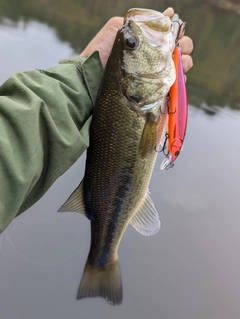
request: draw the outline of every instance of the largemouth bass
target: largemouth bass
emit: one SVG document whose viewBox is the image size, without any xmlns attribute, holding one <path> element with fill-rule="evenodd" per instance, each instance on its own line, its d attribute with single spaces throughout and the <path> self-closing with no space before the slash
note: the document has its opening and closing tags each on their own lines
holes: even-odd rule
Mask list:
<svg viewBox="0 0 240 319">
<path fill-rule="evenodd" d="M 120 304 L 122 300 L 122 285 L 117 252 L 122 237 L 129 223 L 144 235 L 152 235 L 160 229 L 160 222 L 158 214 L 149 196 L 148 188 L 156 157 L 167 115 L 159 111 L 164 109 L 166 96 L 175 79 L 175 70 L 172 58 L 179 22 L 175 23 L 161 13 L 156 11 L 144 9 L 130 9 L 125 16 L 123 26 L 118 32 L 110 55 L 108 60 L 94 110 L 90 131 L 90 145 L 87 151 L 85 174 L 83 179 L 79 186 L 59 210 L 81 212 L 91 221 L 91 243 L 90 250 L 78 292 L 77 298 L 94 297 L 103 297 L 111 304 Z"/>
</svg>

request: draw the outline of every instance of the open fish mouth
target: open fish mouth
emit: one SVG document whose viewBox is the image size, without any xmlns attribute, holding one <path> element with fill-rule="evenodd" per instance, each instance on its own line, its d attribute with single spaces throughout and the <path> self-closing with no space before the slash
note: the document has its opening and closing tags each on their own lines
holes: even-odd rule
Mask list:
<svg viewBox="0 0 240 319">
<path fill-rule="evenodd" d="M 141 28 L 144 40 L 152 46 L 160 46 L 169 42 L 170 46 L 177 39 L 179 28 L 179 18 L 177 14 L 173 15 L 172 20 L 167 16 L 165 16 L 160 12 L 154 10 L 135 8 L 128 10 L 128 11 L 124 18 L 124 22 L 133 21 Z M 173 52 L 174 47 L 170 48 Z M 169 35 L 165 35 L 169 33 Z M 174 39 L 174 41 L 171 40 Z"/>
<path fill-rule="evenodd" d="M 164 32 L 164 31 L 168 31 L 171 26 L 171 24 L 170 19 L 162 14 L 161 12 L 149 9 L 134 8 L 130 9 L 129 9 L 125 16 L 125 20 L 129 19 L 134 21 L 138 23 L 143 23 L 148 24 L 157 30 Z"/>
</svg>

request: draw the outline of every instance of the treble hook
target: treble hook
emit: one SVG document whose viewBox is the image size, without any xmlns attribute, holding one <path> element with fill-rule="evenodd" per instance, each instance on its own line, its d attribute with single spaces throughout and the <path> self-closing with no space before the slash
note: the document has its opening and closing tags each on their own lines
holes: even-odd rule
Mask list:
<svg viewBox="0 0 240 319">
<path fill-rule="evenodd" d="M 166 146 L 168 138 L 169 138 L 169 135 L 167 131 L 165 135 L 165 140 L 161 149 L 159 150 L 158 151 L 155 145 L 155 148 L 154 148 L 156 152 L 161 153 L 159 152 L 164 152 L 162 153 L 166 156 L 168 156 L 169 152 L 168 150 L 166 154 L 165 150 L 168 148 Z"/>
<path fill-rule="evenodd" d="M 174 21 L 177 22 L 179 25 L 179 27 L 176 39 L 176 45 L 179 46 L 178 39 L 179 41 L 179 37 L 181 30 L 182 26 L 183 28 L 183 33 L 184 31 L 186 26 L 186 22 L 182 22 L 181 25 L 179 21 Z"/>
<path fill-rule="evenodd" d="M 174 112 L 171 112 L 170 109 L 170 97 L 171 99 L 169 92 L 168 95 L 166 97 L 166 104 L 165 104 L 167 109 L 168 110 L 164 111 L 160 108 L 160 110 L 161 114 L 165 115 L 166 114 L 172 114 L 176 113 L 176 106 Z"/>
<path fill-rule="evenodd" d="M 169 108 L 170 106 L 169 101 L 170 99 L 169 92 L 166 97 L 166 100 L 164 106 L 164 112 L 160 106 L 160 113 L 164 115 L 169 113 Z M 165 110 L 166 108 L 166 112 Z"/>
</svg>

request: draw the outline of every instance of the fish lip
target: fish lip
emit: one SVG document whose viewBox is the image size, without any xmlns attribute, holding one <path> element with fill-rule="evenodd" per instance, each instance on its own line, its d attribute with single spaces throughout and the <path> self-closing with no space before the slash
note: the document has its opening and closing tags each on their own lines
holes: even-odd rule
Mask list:
<svg viewBox="0 0 240 319">
<path fill-rule="evenodd" d="M 137 22 L 144 22 L 154 20 L 156 19 L 156 16 L 162 17 L 166 17 L 168 16 L 164 16 L 164 14 L 156 10 L 151 9 L 137 8 L 132 8 L 128 10 L 124 17 L 124 20 L 129 20 L 131 16 L 136 16 L 139 11 L 140 15 L 138 16 L 144 18 L 141 20 L 137 20 Z M 176 13 L 175 12 L 171 19 L 172 23 L 176 22 L 179 23 L 179 15 Z M 152 13 L 152 18 L 148 20 L 146 20 L 146 16 L 149 18 L 149 15 L 143 15 L 142 14 L 143 12 L 148 13 Z M 132 13 L 133 11 L 133 15 Z"/>
<path fill-rule="evenodd" d="M 129 9 L 124 18 L 124 25 L 127 25 L 131 20 L 135 24 L 141 29 L 142 35 L 146 42 L 150 45 L 154 47 L 161 47 L 165 43 L 166 39 L 168 33 L 171 33 L 174 40 L 176 45 L 177 44 L 180 27 L 178 14 L 175 13 L 171 19 L 167 16 L 165 16 L 160 12 L 155 10 L 147 9 L 135 8 L 131 8 L 133 9 Z"/>
<path fill-rule="evenodd" d="M 132 8 L 128 10 L 124 17 L 124 20 L 129 20 L 127 19 L 133 20 L 136 22 L 145 22 L 153 20 L 156 20 L 156 18 L 164 17 L 164 15 L 160 12 L 156 10 L 151 9 L 137 8 Z"/>
</svg>

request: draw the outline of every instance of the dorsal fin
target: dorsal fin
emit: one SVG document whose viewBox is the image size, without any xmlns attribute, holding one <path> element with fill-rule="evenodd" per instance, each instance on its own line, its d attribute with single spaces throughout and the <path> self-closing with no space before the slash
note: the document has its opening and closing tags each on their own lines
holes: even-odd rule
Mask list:
<svg viewBox="0 0 240 319">
<path fill-rule="evenodd" d="M 85 209 L 84 201 L 83 196 L 83 180 L 79 185 L 74 191 L 63 205 L 59 208 L 58 212 L 77 212 L 81 213 L 86 216 Z"/>
<path fill-rule="evenodd" d="M 144 202 L 141 208 L 132 219 L 130 223 L 135 229 L 143 235 L 148 236 L 152 235 L 158 232 L 160 228 L 161 223 L 160 222 L 159 216 L 149 195 L 149 191 L 148 191 Z"/>
</svg>

